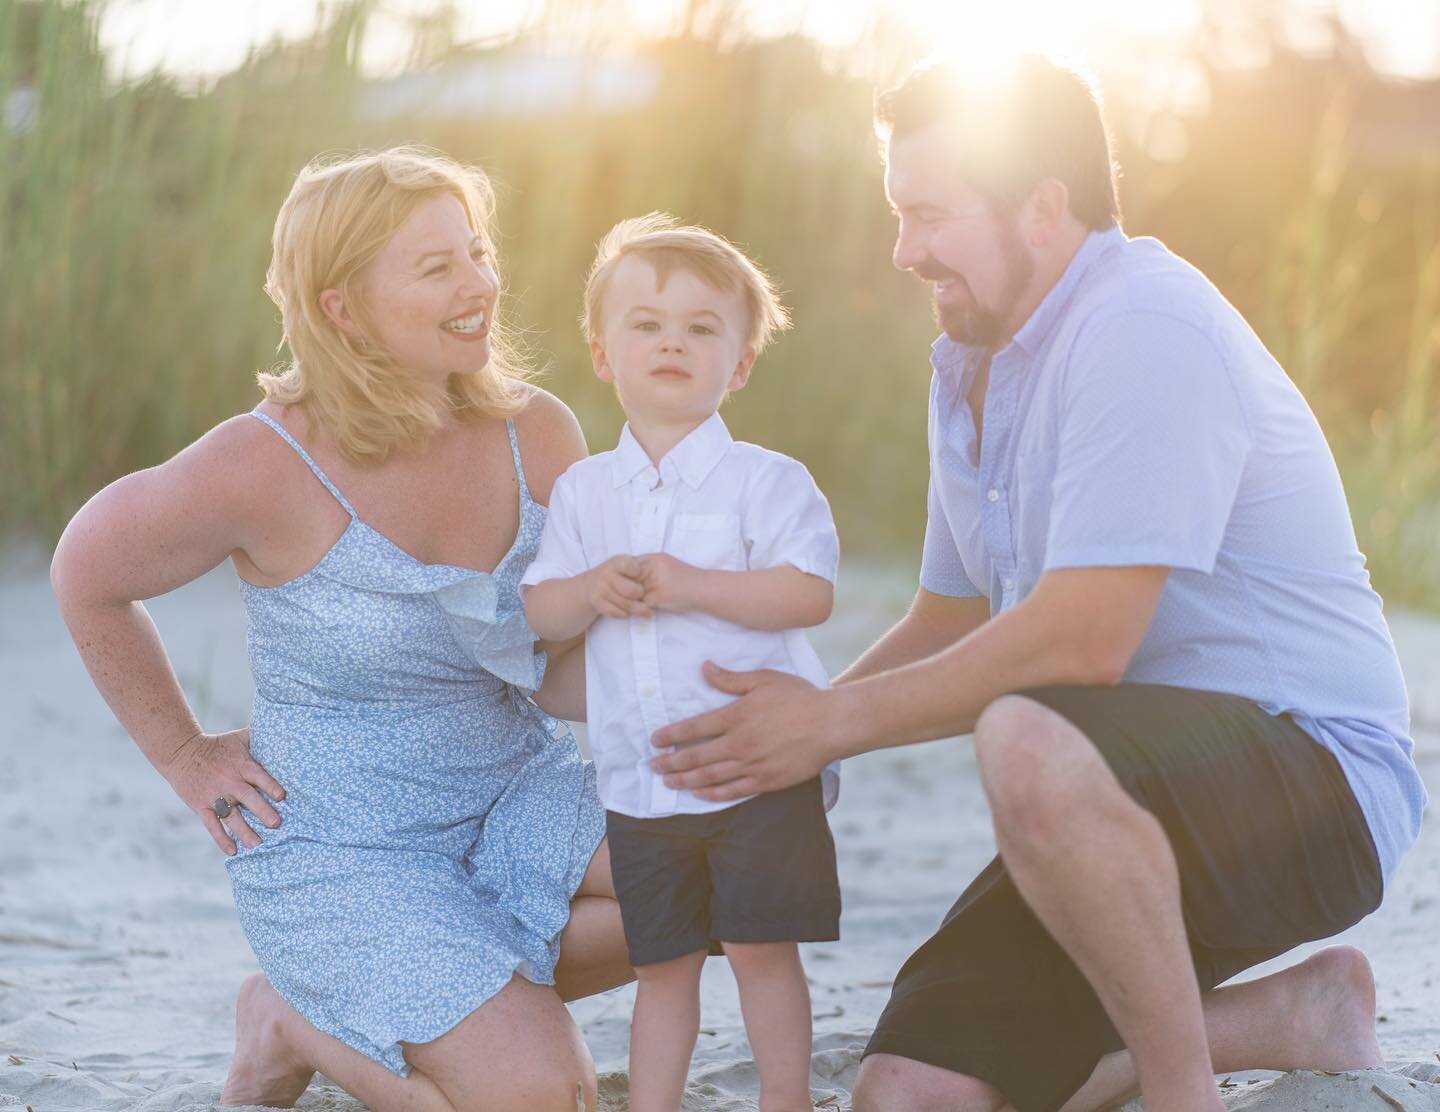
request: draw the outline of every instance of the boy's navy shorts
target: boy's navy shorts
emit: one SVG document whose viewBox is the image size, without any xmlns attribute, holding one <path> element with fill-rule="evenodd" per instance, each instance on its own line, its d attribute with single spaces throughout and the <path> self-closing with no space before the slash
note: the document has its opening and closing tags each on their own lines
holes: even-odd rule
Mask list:
<svg viewBox="0 0 1440 1112">
<path fill-rule="evenodd" d="M 720 811 L 642 819 L 607 811 L 607 826 L 612 873 L 631 963 L 637 966 L 658 963 L 699 951 L 719 952 L 714 944 L 828 941 L 838 939 L 840 902 L 834 845 L 825 815 L 819 778 L 785 790 L 763 794 Z"/>
</svg>

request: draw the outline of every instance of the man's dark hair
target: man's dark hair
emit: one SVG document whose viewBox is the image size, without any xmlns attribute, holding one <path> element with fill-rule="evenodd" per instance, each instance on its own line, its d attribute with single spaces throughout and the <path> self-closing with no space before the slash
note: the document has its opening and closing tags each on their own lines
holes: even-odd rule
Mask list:
<svg viewBox="0 0 1440 1112">
<path fill-rule="evenodd" d="M 898 86 L 876 96 L 875 125 L 882 138 L 903 138 L 938 122 L 951 128 L 964 154 L 966 182 L 984 194 L 994 207 L 1005 209 L 1020 203 L 1037 183 L 1052 176 L 1068 186 L 1070 211 L 1089 228 L 1102 229 L 1121 217 L 1117 189 L 1118 166 L 1113 163 L 1096 85 L 1082 73 L 1041 55 L 1022 55 L 1002 77 L 975 73 L 958 63 L 948 62 L 914 68 Z"/>
</svg>

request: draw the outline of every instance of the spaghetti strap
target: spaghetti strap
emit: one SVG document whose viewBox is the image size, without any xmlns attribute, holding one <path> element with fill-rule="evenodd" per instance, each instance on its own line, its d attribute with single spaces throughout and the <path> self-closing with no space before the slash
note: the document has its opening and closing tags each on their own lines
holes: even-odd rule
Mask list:
<svg viewBox="0 0 1440 1112">
<path fill-rule="evenodd" d="M 250 415 L 260 420 L 270 427 L 291 446 L 344 509 L 353 519 L 358 517 L 352 506 L 331 480 L 325 474 L 306 450 L 290 433 L 271 417 L 258 411 L 251 411 Z"/>
<path fill-rule="evenodd" d="M 533 502 L 533 500 L 526 482 L 516 431 L 513 419 L 507 419 L 506 423 L 516 474 L 523 497 Z"/>
</svg>

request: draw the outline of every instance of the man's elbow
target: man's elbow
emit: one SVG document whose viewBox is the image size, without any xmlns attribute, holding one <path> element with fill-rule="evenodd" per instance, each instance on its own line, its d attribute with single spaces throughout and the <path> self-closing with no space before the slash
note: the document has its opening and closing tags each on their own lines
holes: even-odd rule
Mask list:
<svg viewBox="0 0 1440 1112">
<path fill-rule="evenodd" d="M 1123 680 L 1129 665 L 1115 660 L 1096 662 L 1088 684 L 1092 686 L 1104 686 L 1111 687 L 1119 685 Z"/>
<path fill-rule="evenodd" d="M 1087 686 L 1116 686 L 1122 682 L 1127 672 L 1136 647 L 1110 638 L 1082 638 L 1070 645 L 1070 670 L 1075 677 L 1074 682 Z"/>
</svg>

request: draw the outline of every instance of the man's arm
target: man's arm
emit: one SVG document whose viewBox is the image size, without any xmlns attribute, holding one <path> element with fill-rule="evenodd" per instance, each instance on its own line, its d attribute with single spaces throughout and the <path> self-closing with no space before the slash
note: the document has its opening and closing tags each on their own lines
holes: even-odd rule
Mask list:
<svg viewBox="0 0 1440 1112">
<path fill-rule="evenodd" d="M 1057 684 L 1114 685 L 1121 680 L 1149 625 L 1168 574 L 1164 567 L 1062 569 L 1044 574 L 1026 600 L 976 629 L 970 636 L 924 661 L 849 684 L 839 698 L 843 705 L 845 756 L 877 748 L 971 732 L 980 713 L 999 696 L 1029 687 Z"/>
<path fill-rule="evenodd" d="M 956 643 L 977 629 L 990 618 L 989 600 L 984 597 L 952 597 L 931 592 L 922 587 L 918 591 L 907 613 L 885 634 L 832 682 L 836 685 L 846 684 L 909 664 L 933 655 Z"/>
<path fill-rule="evenodd" d="M 1002 695 L 1033 686 L 1056 684 L 1101 685 L 1118 683 L 1147 630 L 1169 571 L 1166 567 L 1068 568 L 1046 573 L 1025 601 L 979 626 L 962 640 L 922 660 L 821 691 L 794 677 L 768 672 L 736 674 L 710 669 L 714 685 L 740 698 L 724 707 L 662 729 L 652 740 L 660 747 L 711 739 L 656 758 L 655 765 L 671 786 L 689 788 L 708 800 L 726 800 L 789 786 L 816 774 L 827 762 L 874 749 L 970 732 L 983 709 Z"/>
</svg>

